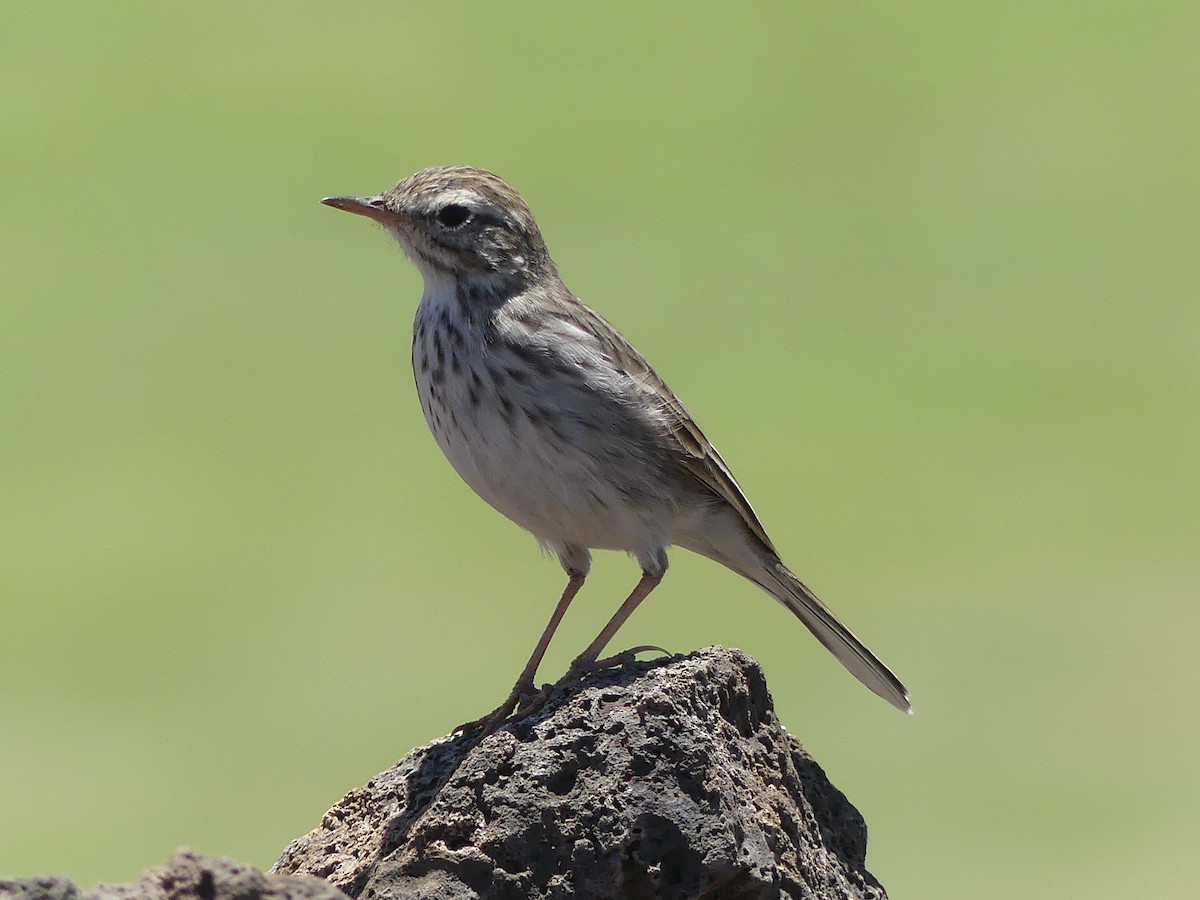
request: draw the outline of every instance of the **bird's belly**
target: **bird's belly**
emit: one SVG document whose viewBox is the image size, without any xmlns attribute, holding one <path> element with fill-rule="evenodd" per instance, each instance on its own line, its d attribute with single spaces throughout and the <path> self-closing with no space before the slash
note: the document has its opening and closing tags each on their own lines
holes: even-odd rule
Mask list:
<svg viewBox="0 0 1200 900">
<path fill-rule="evenodd" d="M 468 381 L 460 391 L 448 379 L 440 385 L 418 385 L 427 422 L 445 456 L 463 480 L 493 508 L 540 539 L 596 548 L 635 552 L 660 538 L 670 516 L 662 513 L 673 504 L 660 497 L 661 483 L 653 477 L 652 454 L 645 454 L 618 429 L 598 430 L 583 423 L 589 420 L 588 413 L 559 406 L 543 395 L 535 402 L 518 394 L 503 401 L 489 390 L 472 389 Z"/>
<path fill-rule="evenodd" d="M 434 428 L 434 436 L 451 465 L 474 491 L 500 513 L 539 538 L 595 548 L 633 551 L 641 545 L 648 525 L 626 498 L 596 477 L 587 454 L 571 447 L 566 449 L 541 436 L 524 422 L 511 429 L 483 414 L 472 423 L 463 423 L 463 428 L 448 427 Z"/>
</svg>

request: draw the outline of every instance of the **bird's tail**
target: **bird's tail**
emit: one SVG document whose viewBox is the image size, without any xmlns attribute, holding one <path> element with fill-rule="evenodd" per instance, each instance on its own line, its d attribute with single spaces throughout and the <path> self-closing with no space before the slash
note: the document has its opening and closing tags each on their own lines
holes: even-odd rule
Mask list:
<svg viewBox="0 0 1200 900">
<path fill-rule="evenodd" d="M 879 658 L 874 655 L 782 562 L 773 561 L 765 566 L 769 578 L 759 582 L 762 587 L 796 615 L 818 640 L 864 685 L 902 711 L 911 714 L 912 710 L 907 689 Z"/>
</svg>

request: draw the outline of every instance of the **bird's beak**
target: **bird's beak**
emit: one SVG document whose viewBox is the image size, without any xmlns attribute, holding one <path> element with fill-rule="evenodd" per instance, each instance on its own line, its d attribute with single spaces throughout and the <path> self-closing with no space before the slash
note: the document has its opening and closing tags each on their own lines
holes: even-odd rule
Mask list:
<svg viewBox="0 0 1200 900">
<path fill-rule="evenodd" d="M 399 218 L 396 213 L 387 208 L 381 195 L 363 197 L 343 196 L 328 197 L 321 200 L 323 204 L 345 211 L 367 217 L 384 224 L 393 223 Z"/>
</svg>

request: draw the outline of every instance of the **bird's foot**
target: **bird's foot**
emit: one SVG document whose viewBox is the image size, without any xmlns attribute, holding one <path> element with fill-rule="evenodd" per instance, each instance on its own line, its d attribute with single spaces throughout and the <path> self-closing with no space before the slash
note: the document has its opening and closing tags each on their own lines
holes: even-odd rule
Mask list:
<svg viewBox="0 0 1200 900">
<path fill-rule="evenodd" d="M 611 669 L 618 669 L 636 660 L 637 654 L 652 651 L 660 653 L 668 657 L 673 655 L 665 649 L 655 645 L 641 645 L 599 660 L 590 660 L 580 657 L 573 661 L 566 675 L 564 680 L 577 680 L 590 674 Z"/>
<path fill-rule="evenodd" d="M 515 684 L 507 699 L 493 711 L 478 719 L 460 725 L 453 731 L 468 734 L 477 732 L 480 739 L 488 736 L 503 724 L 518 721 L 534 714 L 543 707 L 548 696 L 548 687 L 538 690 L 530 679 L 521 679 Z"/>
<path fill-rule="evenodd" d="M 533 683 L 531 679 L 518 680 L 506 700 L 493 711 L 475 720 L 464 723 L 455 728 L 453 732 L 474 735 L 481 739 L 495 732 L 501 725 L 519 722 L 539 712 L 557 688 L 571 682 L 576 682 L 590 674 L 611 669 L 618 669 L 635 660 L 638 653 L 654 651 L 670 658 L 671 653 L 665 649 L 654 645 L 641 645 L 600 660 L 576 659 L 561 680 L 555 685 L 548 684 L 539 689 Z"/>
</svg>

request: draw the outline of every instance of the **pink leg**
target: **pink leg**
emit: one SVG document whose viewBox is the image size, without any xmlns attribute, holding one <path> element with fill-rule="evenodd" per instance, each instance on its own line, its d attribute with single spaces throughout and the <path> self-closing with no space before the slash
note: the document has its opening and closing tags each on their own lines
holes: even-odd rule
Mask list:
<svg viewBox="0 0 1200 900">
<path fill-rule="evenodd" d="M 532 654 L 505 702 L 492 712 L 481 718 L 459 726 L 455 731 L 468 731 L 483 726 L 482 737 L 491 734 L 515 709 L 522 698 L 537 693 L 534 683 L 534 677 L 556 630 L 571 602 L 584 584 L 586 575 L 578 573 L 571 575 L 562 595 Z"/>
<path fill-rule="evenodd" d="M 592 670 L 600 654 L 616 633 L 638 606 L 662 580 L 664 572 L 654 574 L 644 571 L 642 577 L 631 593 L 589 647 L 572 662 L 569 673 L 577 675 Z"/>
<path fill-rule="evenodd" d="M 517 687 L 527 686 L 530 690 L 525 693 L 532 692 L 534 685 L 534 676 L 569 605 L 584 584 L 585 574 L 573 574 L 570 578 L 558 603 L 531 656 L 517 681 Z"/>
</svg>

